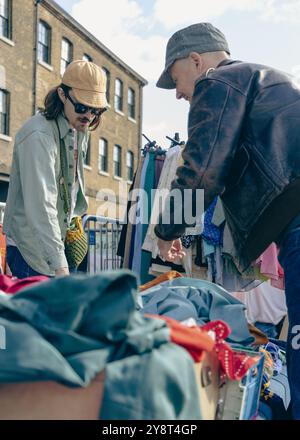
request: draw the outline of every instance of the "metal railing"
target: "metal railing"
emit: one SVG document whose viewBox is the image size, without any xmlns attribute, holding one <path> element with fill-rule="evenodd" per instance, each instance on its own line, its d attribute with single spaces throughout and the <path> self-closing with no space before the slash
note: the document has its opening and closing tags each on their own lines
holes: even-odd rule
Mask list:
<svg viewBox="0 0 300 440">
<path fill-rule="evenodd" d="M 107 270 L 111 270 L 120 269 L 122 261 L 121 257 L 117 256 L 117 251 L 119 239 L 122 227 L 122 223 L 116 219 L 100 216 L 87 215 L 83 220 L 83 226 L 87 236 L 89 245 L 87 259 L 87 272 L 92 274 Z"/>
<path fill-rule="evenodd" d="M 87 273 L 98 273 L 102 271 L 119 269 L 121 267 L 122 259 L 121 257 L 117 256 L 117 251 L 119 239 L 122 227 L 122 223 L 118 220 L 102 216 L 86 215 L 83 220 L 83 226 L 84 230 L 87 235 L 88 242 L 87 267 L 86 269 Z M 2 224 L 4 215 L 5 203 L 0 202 L 0 224 Z"/>
</svg>

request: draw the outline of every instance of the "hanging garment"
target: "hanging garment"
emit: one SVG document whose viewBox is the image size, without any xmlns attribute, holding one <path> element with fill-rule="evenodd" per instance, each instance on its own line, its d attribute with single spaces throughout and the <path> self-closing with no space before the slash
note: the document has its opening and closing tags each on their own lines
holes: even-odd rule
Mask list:
<svg viewBox="0 0 300 440">
<path fill-rule="evenodd" d="M 231 257 L 226 254 L 222 254 L 223 272 L 223 284 L 224 288 L 230 292 L 241 291 L 248 291 L 256 287 L 262 283 L 269 280 L 261 274 L 258 267 L 249 267 L 245 272 L 241 274 L 237 269 Z"/>
<path fill-rule="evenodd" d="M 154 198 L 150 220 L 150 222 L 143 245 L 143 250 L 147 251 L 152 253 L 152 257 L 154 258 L 158 255 L 157 238 L 154 232 L 154 228 L 157 223 L 159 215 L 159 201 L 160 199 L 163 207 L 168 194 L 171 187 L 171 184 L 175 177 L 177 168 L 181 159 L 181 148 L 179 145 L 169 149 L 166 154 L 164 164 L 159 181 L 156 193 Z"/>
<path fill-rule="evenodd" d="M 128 214 L 131 207 L 131 202 L 129 199 L 127 203 L 125 218 L 124 219 L 124 224 L 123 224 L 119 239 L 117 251 L 117 255 L 121 257 L 123 260 L 123 265 L 124 263 L 124 257 L 125 253 L 126 239 L 128 239 L 130 243 L 132 234 L 132 230 L 129 230 Z M 129 195 L 130 194 L 134 187 L 137 176 L 137 172 L 133 178 L 129 191 Z M 132 227 L 132 225 L 130 222 L 130 226 Z M 139 164 L 138 167 L 139 169 Z"/>
<path fill-rule="evenodd" d="M 207 261 L 208 268 L 207 273 L 207 279 L 223 287 L 229 291 L 238 291 L 248 290 L 255 287 L 267 279 L 261 275 L 259 270 L 255 267 L 250 267 L 241 274 L 235 265 L 236 252 L 230 231 L 226 224 L 224 214 L 222 202 L 220 198 L 216 197 L 206 211 L 203 218 L 203 231 L 201 238 L 203 245 L 203 254 Z"/>
<path fill-rule="evenodd" d="M 270 279 L 273 286 L 279 288 L 283 290 L 284 288 L 284 272 L 278 260 L 278 249 L 275 243 L 271 243 L 271 244 L 256 261 L 256 263 L 259 267 L 261 273 Z"/>
<path fill-rule="evenodd" d="M 132 269 L 134 263 L 134 270 L 139 278 L 141 274 L 139 272 L 141 265 L 139 260 L 142 256 L 140 249 L 140 233 L 144 230 L 141 224 L 137 227 L 138 222 L 139 224 L 141 214 L 140 210 L 143 209 L 143 203 L 148 203 L 146 200 L 140 200 L 135 191 L 141 190 L 145 191 L 145 187 L 151 190 L 156 188 L 159 180 L 164 163 L 165 155 L 159 150 L 149 150 L 145 155 L 145 157 L 141 157 L 136 173 L 134 177 L 134 182 L 130 189 L 131 194 L 134 194 L 134 202 L 129 201 L 127 205 L 126 218 L 126 224 L 123 226 L 119 241 L 117 254 L 123 258 L 123 262 L 122 267 Z M 149 177 L 149 158 L 154 156 L 154 170 L 151 164 L 153 176 Z M 147 206 L 147 207 L 151 214 L 151 207 Z M 152 195 L 150 195 L 148 200 L 151 200 Z M 147 220 L 147 224 L 149 219 L 143 219 L 143 221 Z M 145 235 L 143 231 L 141 235 Z M 147 255 L 143 257 L 147 259 Z M 138 235 L 136 239 L 136 234 Z"/>
<path fill-rule="evenodd" d="M 142 223 L 145 217 L 145 209 L 147 209 L 147 202 L 148 201 L 144 200 L 143 193 L 141 193 L 138 201 L 135 208 L 132 209 L 135 211 L 135 234 L 134 239 L 131 243 L 132 255 L 132 264 L 128 266 L 133 270 L 138 277 L 140 273 L 141 261 L 141 249 L 142 243 L 143 225 Z M 146 175 L 149 162 L 150 158 L 150 154 L 148 152 L 144 160 L 143 166 L 141 171 L 140 186 L 138 189 L 143 190 L 144 188 Z"/>
<path fill-rule="evenodd" d="M 192 246 L 195 241 L 197 236 L 193 235 L 183 235 L 181 238 L 182 246 L 187 249 L 188 249 Z"/>
<path fill-rule="evenodd" d="M 217 246 L 222 244 L 222 237 L 224 223 L 222 226 L 217 226 L 213 224 L 212 220 L 214 212 L 218 199 L 218 197 L 216 197 L 206 211 L 204 215 L 204 226 L 202 234 L 203 239 L 208 243 L 212 245 Z"/>
<path fill-rule="evenodd" d="M 149 274 L 149 270 L 151 263 L 152 256 L 151 253 L 141 249 L 149 226 L 149 221 L 151 216 L 152 206 L 152 192 L 154 187 L 155 173 L 155 153 L 150 153 L 149 163 L 146 174 L 145 181 L 144 189 L 147 196 L 147 214 L 146 223 L 142 223 L 142 228 L 141 247 L 139 248 L 141 253 L 141 262 L 139 271 L 137 274 L 140 278 L 142 284 L 143 284 L 153 279 L 153 276 Z"/>
<path fill-rule="evenodd" d="M 152 258 L 151 261 L 151 265 L 149 269 L 149 273 L 157 277 L 165 273 L 173 270 L 179 272 L 183 274 L 185 273 L 185 270 L 182 264 L 176 264 L 173 262 L 163 261 L 158 255 L 156 258 Z"/>
<path fill-rule="evenodd" d="M 125 225 L 123 226 L 117 253 L 120 257 L 124 256 L 123 263 L 123 268 L 132 268 L 132 260 L 133 254 L 132 249 L 134 248 L 135 232 L 135 217 L 136 211 L 134 208 L 132 211 L 132 203 L 133 202 L 129 201 L 129 206 L 126 215 L 127 221 Z M 141 177 L 142 171 L 145 165 L 145 159 L 143 156 L 139 162 L 136 174 L 134 180 L 133 190 L 136 190 L 140 188 Z M 128 217 L 129 212 L 133 217 L 132 219 Z M 121 245 L 124 241 L 124 246 Z M 124 251 L 122 250 L 124 247 Z"/>
<path fill-rule="evenodd" d="M 253 323 L 257 322 L 264 323 L 270 323 L 276 325 L 287 315 L 287 311 L 285 295 L 284 291 L 281 290 L 274 287 L 268 282 L 264 282 L 255 288 L 247 292 L 236 292 L 231 294 L 246 305 L 246 315 L 248 322 Z"/>
<path fill-rule="evenodd" d="M 154 184 L 154 188 L 155 190 L 158 186 L 161 174 L 164 165 L 165 157 L 167 156 L 163 155 L 156 155 L 155 160 L 155 175 Z"/>
<path fill-rule="evenodd" d="M 0 224 L 0 269 L 1 269 L 0 273 L 5 273 L 6 263 L 6 236 L 3 234 L 2 229 L 2 224 Z"/>
<path fill-rule="evenodd" d="M 147 280 L 147 273 L 157 276 L 168 271 L 173 270 L 181 272 L 185 272 L 185 268 L 188 268 L 188 261 L 178 264 L 171 262 L 164 262 L 158 255 L 157 238 L 154 232 L 155 223 L 157 220 L 159 213 L 159 198 L 164 203 L 172 182 L 176 174 L 176 170 L 180 163 L 181 159 L 181 153 L 182 149 L 180 146 L 176 146 L 169 149 L 166 154 L 166 158 L 164 164 L 160 177 L 158 187 L 154 197 L 151 212 L 150 223 L 144 241 L 142 254 L 144 258 L 144 261 L 142 265 L 143 279 Z M 194 233 L 193 229 L 190 233 Z"/>
</svg>

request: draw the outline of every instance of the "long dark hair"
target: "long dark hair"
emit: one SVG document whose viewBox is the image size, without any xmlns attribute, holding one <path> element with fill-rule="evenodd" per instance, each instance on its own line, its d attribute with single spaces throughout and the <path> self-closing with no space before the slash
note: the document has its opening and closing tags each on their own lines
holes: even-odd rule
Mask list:
<svg viewBox="0 0 300 440">
<path fill-rule="evenodd" d="M 62 88 L 62 89 L 66 95 L 72 88 L 63 84 L 61 84 L 53 88 L 49 91 L 44 100 L 44 108 L 41 113 L 46 117 L 47 120 L 52 120 L 57 119 L 58 115 L 63 112 L 64 105 L 60 98 L 58 94 L 58 88 Z M 99 125 L 101 121 L 101 115 L 95 116 L 93 120 L 89 126 L 89 131 L 94 131 Z"/>
</svg>

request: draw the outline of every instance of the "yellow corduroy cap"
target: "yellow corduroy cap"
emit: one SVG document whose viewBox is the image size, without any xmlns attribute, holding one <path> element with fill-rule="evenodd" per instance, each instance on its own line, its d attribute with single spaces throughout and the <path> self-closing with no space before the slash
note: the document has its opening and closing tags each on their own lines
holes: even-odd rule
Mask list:
<svg viewBox="0 0 300 440">
<path fill-rule="evenodd" d="M 68 65 L 62 78 L 62 83 L 72 88 L 73 93 L 77 101 L 90 107 L 101 108 L 107 107 L 108 104 L 106 98 L 106 77 L 102 69 L 92 62 L 83 60 L 75 60 Z"/>
</svg>

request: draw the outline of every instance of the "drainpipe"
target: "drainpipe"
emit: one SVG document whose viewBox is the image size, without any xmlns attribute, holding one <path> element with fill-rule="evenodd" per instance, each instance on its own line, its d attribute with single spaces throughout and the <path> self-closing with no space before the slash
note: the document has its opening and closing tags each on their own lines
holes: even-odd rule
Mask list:
<svg viewBox="0 0 300 440">
<path fill-rule="evenodd" d="M 42 0 L 35 0 L 34 5 L 35 6 L 34 19 L 33 30 L 34 28 L 33 47 L 33 84 L 32 89 L 33 99 L 32 114 L 35 115 L 37 108 L 36 104 L 37 100 L 36 96 L 37 92 L 37 71 L 38 53 L 37 49 L 38 41 L 38 6 L 41 1 Z"/>
<path fill-rule="evenodd" d="M 140 153 L 142 145 L 142 131 L 143 113 L 143 85 L 141 84 L 139 88 L 139 116 L 140 118 L 138 126 L 138 156 Z M 138 157 L 139 160 L 139 156 Z"/>
</svg>

